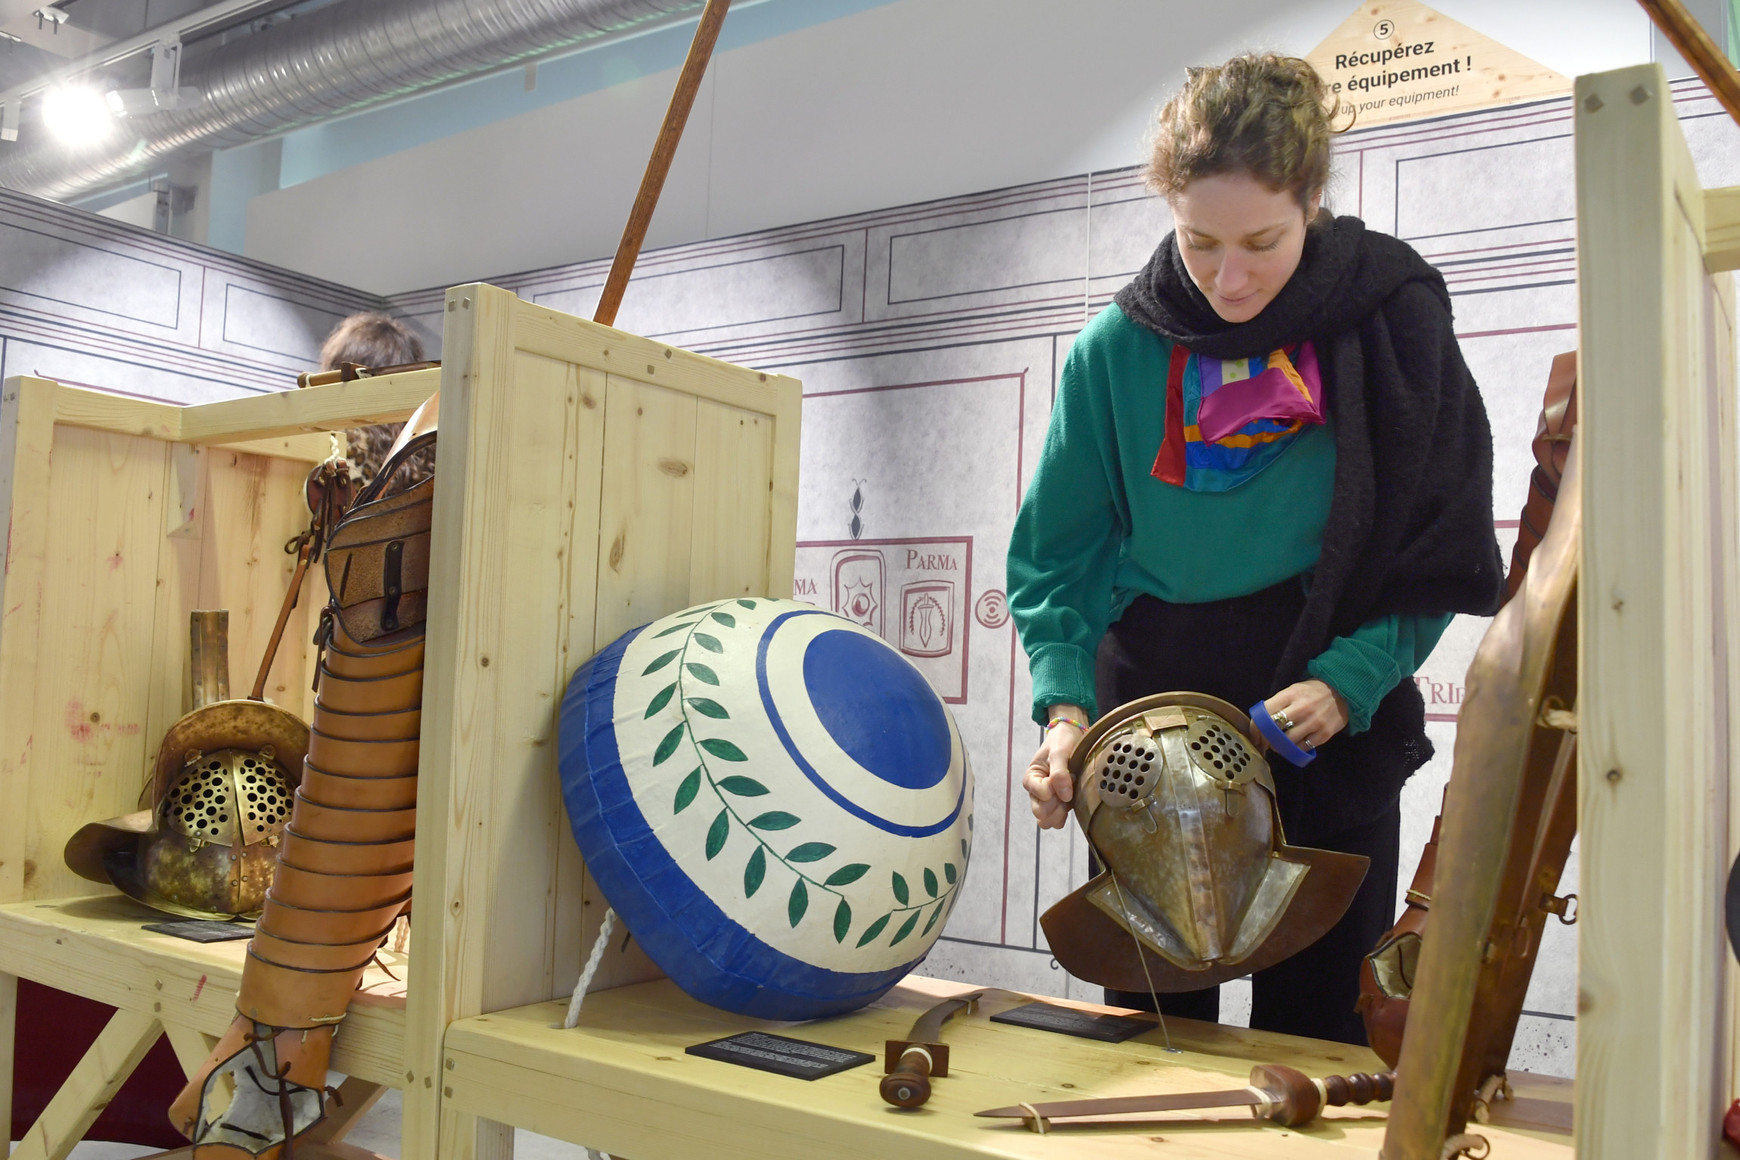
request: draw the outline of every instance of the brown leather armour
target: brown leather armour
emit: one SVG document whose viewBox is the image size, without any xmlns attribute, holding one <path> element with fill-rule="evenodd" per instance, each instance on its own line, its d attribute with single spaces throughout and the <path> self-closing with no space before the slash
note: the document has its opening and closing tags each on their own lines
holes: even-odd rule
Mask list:
<svg viewBox="0 0 1740 1160">
<path fill-rule="evenodd" d="M 368 964 L 410 902 L 433 476 L 394 494 L 389 491 L 398 468 L 434 440 L 433 400 L 409 422 L 396 454 L 336 526 L 324 559 L 332 600 L 323 619 L 315 706 L 303 779 L 279 849 L 279 860 L 245 964 L 235 1023 L 171 1108 L 171 1121 L 193 1141 L 200 1160 L 247 1156 L 271 1159 L 326 1116 L 326 1073 L 333 1035 Z"/>
</svg>

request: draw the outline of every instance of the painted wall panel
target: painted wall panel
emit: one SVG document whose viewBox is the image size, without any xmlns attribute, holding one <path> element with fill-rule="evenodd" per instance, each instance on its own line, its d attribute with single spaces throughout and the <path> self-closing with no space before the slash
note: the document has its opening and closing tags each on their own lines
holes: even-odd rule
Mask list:
<svg viewBox="0 0 1740 1160">
<path fill-rule="evenodd" d="M 295 373 L 314 367 L 319 347 L 332 325 L 350 313 L 383 305 L 375 296 L 172 239 L 111 219 L 0 189 L 0 374 L 30 373 L 117 392 L 178 402 L 195 402 L 293 386 Z"/>
</svg>

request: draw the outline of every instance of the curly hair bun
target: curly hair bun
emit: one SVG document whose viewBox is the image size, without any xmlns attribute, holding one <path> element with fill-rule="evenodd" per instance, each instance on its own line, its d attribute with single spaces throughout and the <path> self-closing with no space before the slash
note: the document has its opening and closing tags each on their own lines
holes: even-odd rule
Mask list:
<svg viewBox="0 0 1740 1160">
<path fill-rule="evenodd" d="M 1197 177 L 1246 172 L 1271 190 L 1291 192 L 1304 207 L 1327 184 L 1333 121 L 1341 107 L 1311 64 L 1301 58 L 1247 52 L 1219 66 L 1187 69 L 1185 85 L 1161 110 L 1145 177 L 1150 188 L 1162 195 L 1176 194 Z"/>
</svg>

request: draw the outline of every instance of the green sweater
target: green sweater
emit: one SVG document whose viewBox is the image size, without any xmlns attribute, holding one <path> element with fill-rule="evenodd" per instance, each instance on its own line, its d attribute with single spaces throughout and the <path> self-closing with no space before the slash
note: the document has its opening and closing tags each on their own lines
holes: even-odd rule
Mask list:
<svg viewBox="0 0 1740 1160">
<path fill-rule="evenodd" d="M 1197 492 L 1163 482 L 1149 474 L 1164 430 L 1166 383 L 1171 347 L 1166 340 L 1134 323 L 1114 304 L 1100 313 L 1077 338 L 1066 360 L 1043 451 L 1018 513 L 1007 562 L 1009 605 L 1030 661 L 1036 722 L 1053 703 L 1080 704 L 1095 718 L 1094 657 L 1104 633 L 1143 592 L 1171 603 L 1200 603 L 1251 594 L 1296 576 L 1306 583 L 1319 554 L 1333 489 L 1335 443 L 1330 425 L 1309 427 L 1263 472 L 1228 492 Z M 1330 644 L 1307 668 L 1347 700 L 1351 732 L 1364 731 L 1383 697 L 1416 671 L 1437 643 L 1451 616 L 1393 615 L 1372 620 Z"/>
</svg>

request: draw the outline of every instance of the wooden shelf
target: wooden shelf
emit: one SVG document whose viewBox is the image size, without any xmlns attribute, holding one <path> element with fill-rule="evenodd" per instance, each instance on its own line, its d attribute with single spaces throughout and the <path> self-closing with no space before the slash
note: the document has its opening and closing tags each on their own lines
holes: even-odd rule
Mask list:
<svg viewBox="0 0 1740 1160">
<path fill-rule="evenodd" d="M 116 894 L 0 905 L 0 972 L 78 994 L 125 1011 L 152 1015 L 167 1028 L 189 1030 L 215 1038 L 233 1022 L 246 942 L 198 943 L 142 929 L 143 924 L 166 921 L 170 917 Z M 403 1083 L 405 955 L 380 954 L 398 980 L 376 966 L 364 976 L 365 993 L 353 1003 L 336 1046 L 333 1069 L 379 1084 Z"/>
<path fill-rule="evenodd" d="M 875 1160 L 895 1153 L 909 1160 L 973 1157 L 1152 1158 L 1155 1137 L 1164 1137 L 1170 1158 L 1376 1156 L 1387 1120 L 1382 1108 L 1331 1109 L 1322 1121 L 1299 1131 L 1260 1123 L 1238 1112 L 1175 1113 L 1124 1123 L 1064 1124 L 1042 1138 L 1013 1123 L 977 1119 L 972 1112 L 1014 1102 L 1242 1087 L 1254 1062 L 1284 1062 L 1316 1075 L 1382 1068 L 1367 1049 L 1183 1020 L 1167 1022 L 1176 1054 L 1165 1053 L 1158 1030 L 1114 1045 L 988 1022 L 987 1015 L 1027 1002 L 1029 997 L 993 990 L 975 1015 L 945 1028 L 952 1055 L 950 1076 L 936 1080 L 930 1104 L 912 1113 L 892 1109 L 878 1095 L 881 1061 L 808 1082 L 684 1054 L 686 1046 L 755 1028 L 880 1055 L 885 1039 L 905 1035 L 916 1016 L 940 997 L 973 989 L 961 984 L 913 976 L 872 1007 L 851 1015 L 810 1024 L 777 1024 L 730 1015 L 691 1000 L 666 979 L 588 995 L 577 1029 L 560 1029 L 566 1005 L 558 1000 L 456 1021 L 446 1031 L 443 1106 L 639 1160 L 684 1160 L 702 1154 L 722 1160 L 826 1156 L 840 1160 Z M 1568 1136 L 1481 1125 L 1504 1160 L 1565 1160 L 1574 1154 Z M 1551 1084 L 1529 1092 L 1552 1097 Z"/>
</svg>

